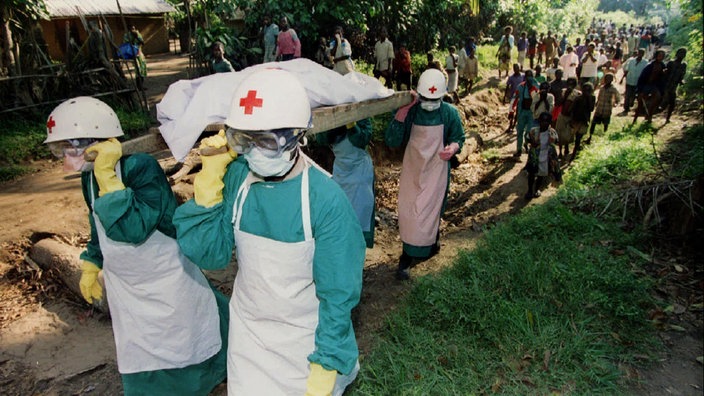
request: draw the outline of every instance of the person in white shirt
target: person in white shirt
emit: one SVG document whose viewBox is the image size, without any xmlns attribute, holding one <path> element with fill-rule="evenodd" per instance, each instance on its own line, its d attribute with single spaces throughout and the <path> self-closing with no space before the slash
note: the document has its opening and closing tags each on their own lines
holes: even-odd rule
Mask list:
<svg viewBox="0 0 704 396">
<path fill-rule="evenodd" d="M 593 85 L 595 84 L 597 79 L 598 57 L 594 52 L 595 48 L 594 43 L 590 43 L 587 48 L 587 52 L 583 55 L 581 60 L 582 66 L 580 78 L 581 83 L 589 82 Z"/>
<path fill-rule="evenodd" d="M 579 63 L 579 57 L 575 54 L 572 46 L 568 46 L 565 53 L 560 57 L 559 64 L 564 71 L 564 78 L 576 78 L 577 74 L 576 70 Z"/>
<path fill-rule="evenodd" d="M 387 28 L 381 28 L 379 35 L 379 39 L 375 44 L 374 50 L 375 62 L 373 73 L 374 77 L 377 78 L 384 77 L 386 87 L 391 89 L 393 85 L 392 72 L 392 63 L 395 57 L 392 42 L 387 37 Z"/>
</svg>

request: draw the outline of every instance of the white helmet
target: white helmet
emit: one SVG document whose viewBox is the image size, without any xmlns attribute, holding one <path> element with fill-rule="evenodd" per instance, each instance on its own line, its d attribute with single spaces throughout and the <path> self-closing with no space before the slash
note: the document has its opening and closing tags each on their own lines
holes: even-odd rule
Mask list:
<svg viewBox="0 0 704 396">
<path fill-rule="evenodd" d="M 422 73 L 419 78 L 417 88 L 419 95 L 428 99 L 438 99 L 443 97 L 447 91 L 447 85 L 444 74 L 439 70 L 431 68 Z"/>
<path fill-rule="evenodd" d="M 70 139 L 95 138 L 101 139 L 122 136 L 123 132 L 120 122 L 112 108 L 103 102 L 95 98 L 82 96 L 66 100 L 55 108 L 51 113 L 47 121 L 47 138 L 43 143 L 48 143 Z"/>
<path fill-rule="evenodd" d="M 311 127 L 311 110 L 308 96 L 305 89 L 299 80 L 292 74 L 287 71 L 279 69 L 264 69 L 253 73 L 244 79 L 236 89 L 230 108 L 230 112 L 224 123 L 229 127 L 237 130 L 258 131 L 286 128 L 300 128 L 305 129 Z"/>
</svg>

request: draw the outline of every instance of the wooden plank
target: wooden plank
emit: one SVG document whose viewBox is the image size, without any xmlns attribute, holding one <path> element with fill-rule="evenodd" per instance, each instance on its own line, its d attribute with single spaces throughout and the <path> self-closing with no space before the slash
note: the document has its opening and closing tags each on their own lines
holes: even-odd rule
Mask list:
<svg viewBox="0 0 704 396">
<path fill-rule="evenodd" d="M 343 125 L 366 118 L 392 111 L 409 103 L 414 99 L 410 91 L 395 92 L 391 97 L 379 99 L 373 99 L 359 102 L 342 104 L 334 106 L 328 106 L 315 108 L 312 113 L 313 119 L 313 128 L 308 130 L 307 134 L 311 135 L 330 130 Z M 211 132 L 226 128 L 222 122 L 208 125 L 205 129 L 206 132 Z"/>
<path fill-rule="evenodd" d="M 122 142 L 122 147 L 123 155 L 129 155 L 137 153 L 151 153 L 166 149 L 168 149 L 168 147 L 158 129 L 159 128 L 150 128 L 149 133 L 127 141 Z M 90 161 L 94 161 L 97 154 L 94 152 L 84 153 L 86 160 Z"/>
</svg>

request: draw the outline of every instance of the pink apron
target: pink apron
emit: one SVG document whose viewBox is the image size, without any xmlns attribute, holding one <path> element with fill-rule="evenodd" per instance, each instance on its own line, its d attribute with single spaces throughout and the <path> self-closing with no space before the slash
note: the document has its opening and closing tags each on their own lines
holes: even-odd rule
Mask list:
<svg viewBox="0 0 704 396">
<path fill-rule="evenodd" d="M 448 163 L 439 158 L 438 153 L 444 148 L 443 139 L 444 125 L 422 126 L 414 124 L 411 129 L 410 138 L 405 151 L 399 184 L 398 215 L 400 237 L 404 243 L 416 246 L 429 246 L 435 243 L 440 222 L 440 215 L 448 183 Z"/>
</svg>

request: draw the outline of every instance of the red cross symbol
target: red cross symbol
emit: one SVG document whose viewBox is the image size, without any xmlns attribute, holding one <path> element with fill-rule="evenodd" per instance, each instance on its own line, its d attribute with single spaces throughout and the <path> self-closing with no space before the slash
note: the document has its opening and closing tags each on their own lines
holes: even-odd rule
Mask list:
<svg viewBox="0 0 704 396">
<path fill-rule="evenodd" d="M 46 126 L 48 129 L 48 133 L 51 134 L 52 132 L 52 128 L 57 125 L 56 124 L 54 120 L 53 121 L 53 116 L 50 116 L 50 117 L 46 125 Z"/>
<path fill-rule="evenodd" d="M 263 98 L 256 98 L 257 92 L 256 90 L 249 90 L 247 96 L 240 99 L 239 106 L 244 108 L 244 114 L 253 114 L 253 107 L 262 107 L 263 103 Z"/>
<path fill-rule="evenodd" d="M 435 86 L 431 86 L 429 89 L 430 93 L 432 94 L 436 93 L 434 92 L 438 90 L 437 89 Z"/>
</svg>

